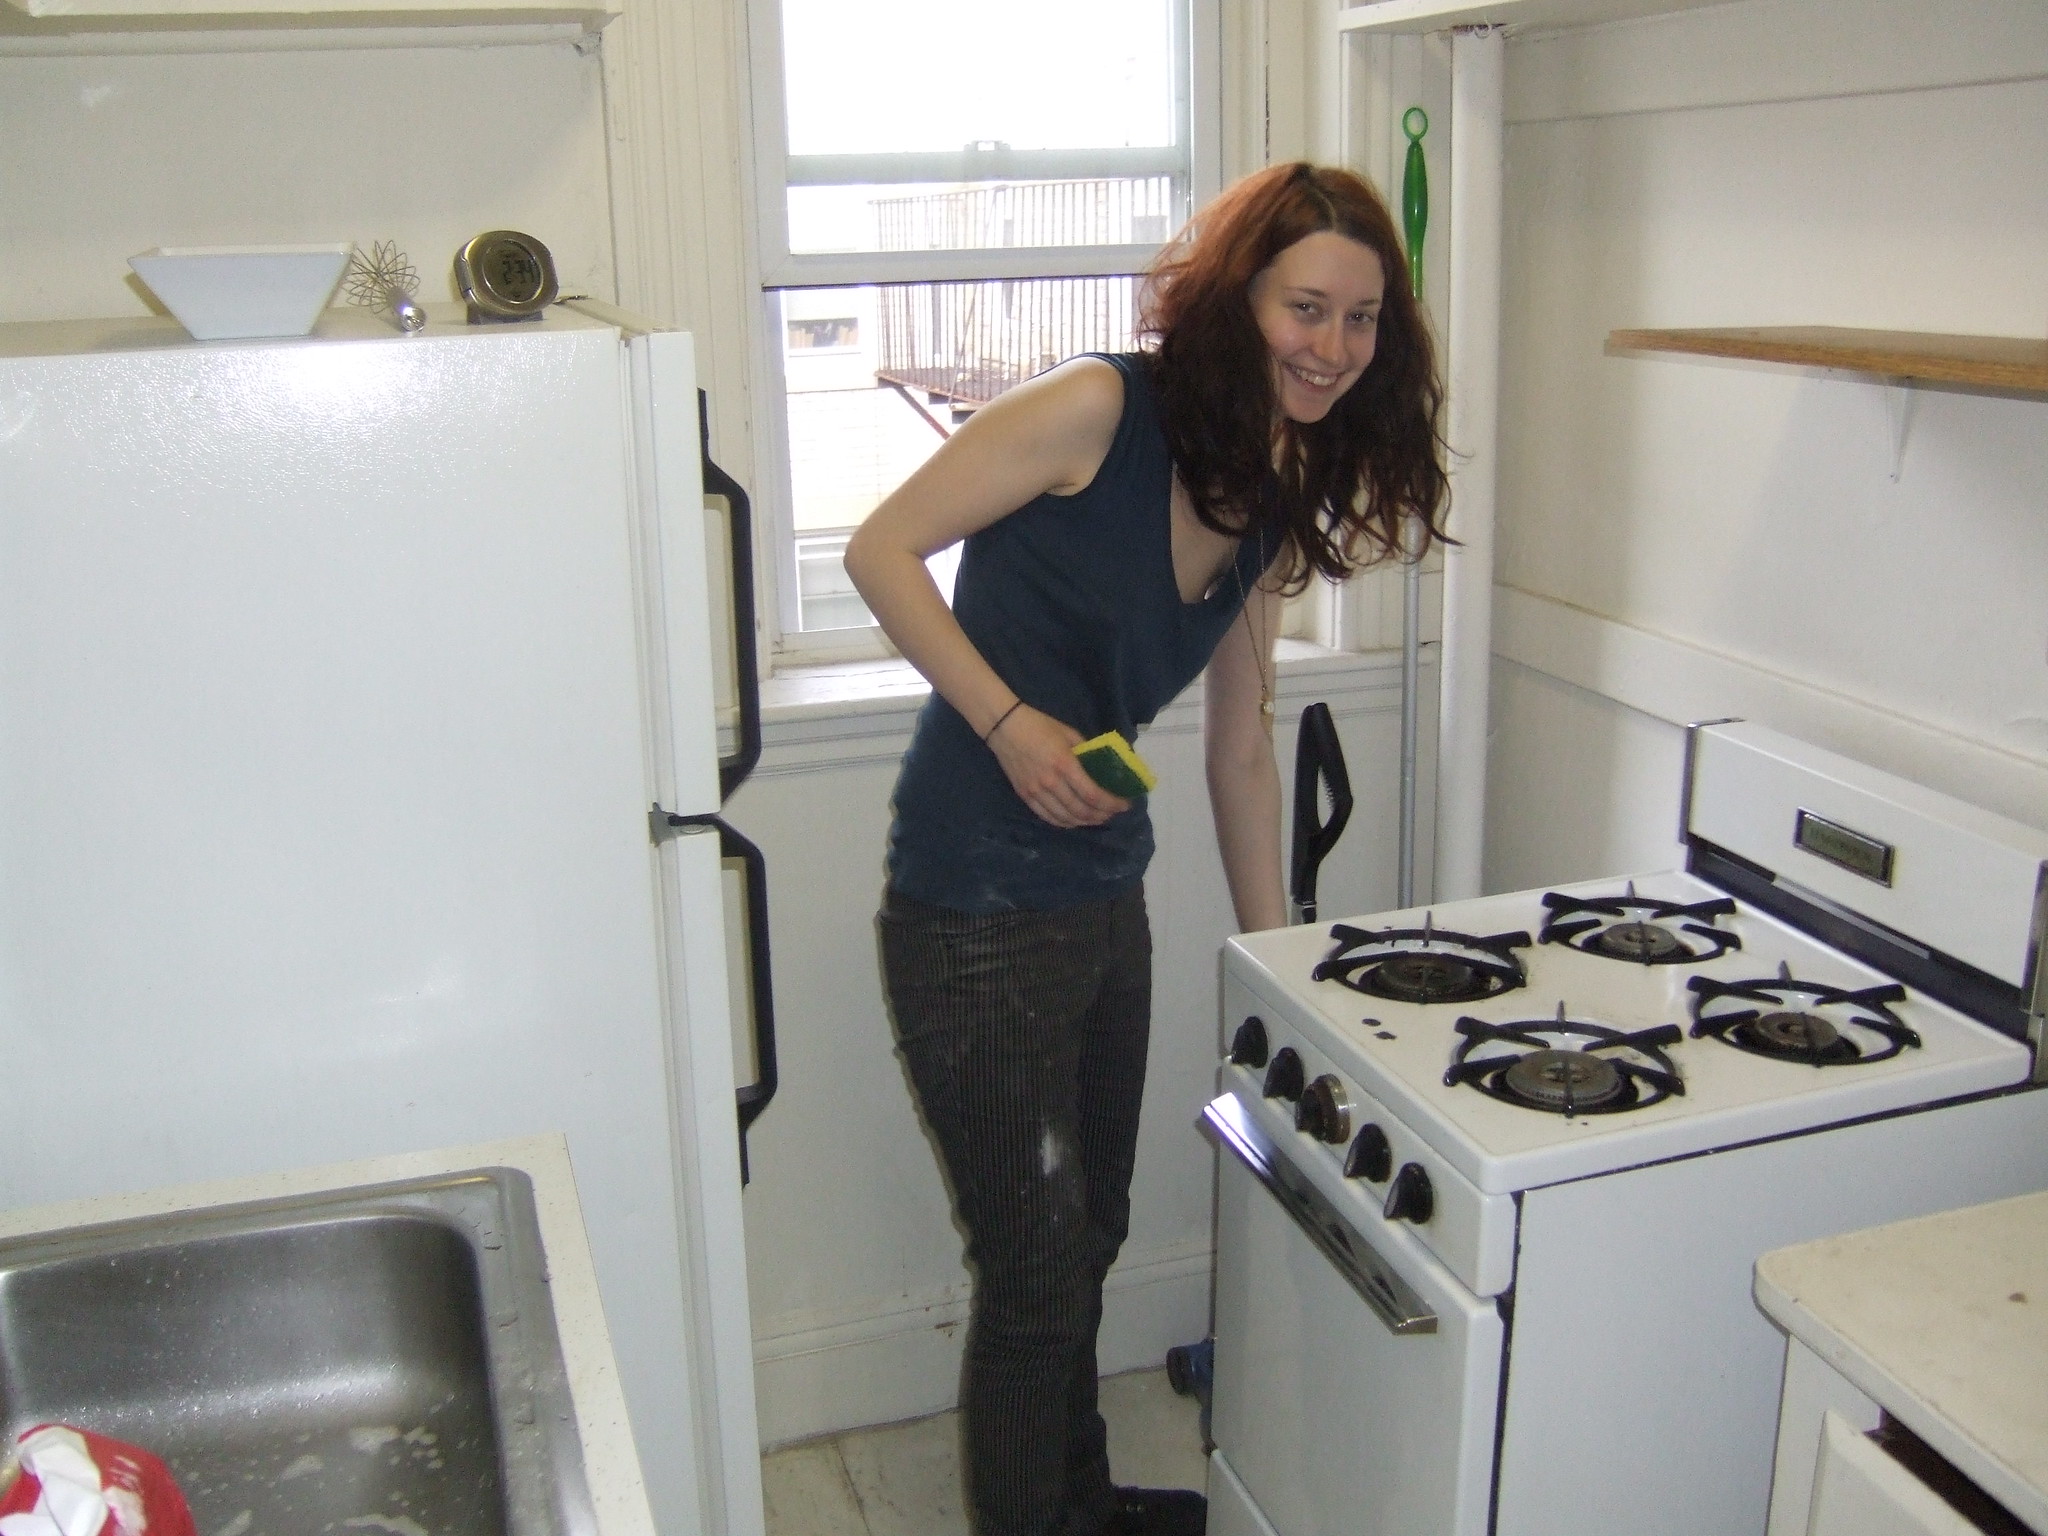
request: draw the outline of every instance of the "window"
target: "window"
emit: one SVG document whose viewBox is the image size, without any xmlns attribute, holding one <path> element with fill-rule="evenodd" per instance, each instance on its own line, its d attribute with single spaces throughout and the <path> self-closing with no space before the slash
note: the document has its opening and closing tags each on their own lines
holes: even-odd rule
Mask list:
<svg viewBox="0 0 2048 1536">
<path fill-rule="evenodd" d="M 1215 89 L 1213 0 L 1041 0 L 1029 11 L 935 0 L 751 0 L 761 261 L 771 354 L 763 404 L 765 443 L 781 443 L 779 616 L 785 654 L 874 654 L 882 645 L 840 559 L 858 523 L 960 424 L 1001 391 L 1073 354 L 1132 346 L 1137 274 L 1215 182 Z M 949 593 L 958 550 L 934 558 L 934 574 Z"/>
<path fill-rule="evenodd" d="M 860 336 L 858 315 L 837 316 L 792 318 L 788 321 L 788 347 L 791 352 L 813 352 L 825 350 L 858 351 Z"/>
</svg>

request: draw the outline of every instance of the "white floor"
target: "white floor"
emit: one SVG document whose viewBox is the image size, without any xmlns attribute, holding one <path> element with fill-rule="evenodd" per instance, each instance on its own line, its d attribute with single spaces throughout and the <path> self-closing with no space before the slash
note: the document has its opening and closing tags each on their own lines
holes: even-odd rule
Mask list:
<svg viewBox="0 0 2048 1536">
<path fill-rule="evenodd" d="M 762 1458 L 768 1536 L 969 1536 L 959 1481 L 957 1414 L 947 1413 L 906 1423 L 850 1432 L 785 1449 Z M 1196 1400 L 1174 1395 L 1162 1369 L 1109 1378 L 1101 1384 L 1100 1402 L 1108 1429 L 1113 1478 L 1124 1485 L 1203 1488 L 1206 1470 Z"/>
</svg>

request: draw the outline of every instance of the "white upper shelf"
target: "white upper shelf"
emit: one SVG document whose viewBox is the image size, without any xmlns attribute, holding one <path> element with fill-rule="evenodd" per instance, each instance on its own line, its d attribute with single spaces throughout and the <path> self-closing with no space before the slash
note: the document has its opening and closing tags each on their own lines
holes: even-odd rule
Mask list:
<svg viewBox="0 0 2048 1536">
<path fill-rule="evenodd" d="M 1336 27 L 1343 32 L 1424 33 L 1471 25 L 1496 24 L 1518 29 L 1559 28 L 1669 13 L 1727 2 L 1723 0 L 1368 0 L 1339 11 Z"/>
<path fill-rule="evenodd" d="M 472 35 L 475 28 L 564 25 L 583 32 L 597 31 L 621 12 L 624 0 L 0 0 L 0 55 L 43 41 L 68 39 L 90 51 L 93 38 L 112 44 L 120 33 L 197 34 L 255 28 L 275 30 L 280 45 L 310 29 L 338 29 L 362 34 L 374 28 L 447 29 L 454 36 Z"/>
</svg>

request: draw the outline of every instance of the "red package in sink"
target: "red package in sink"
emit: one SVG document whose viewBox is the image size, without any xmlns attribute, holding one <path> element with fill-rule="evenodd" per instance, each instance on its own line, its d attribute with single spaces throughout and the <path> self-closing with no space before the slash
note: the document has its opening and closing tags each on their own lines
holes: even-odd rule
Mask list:
<svg viewBox="0 0 2048 1536">
<path fill-rule="evenodd" d="M 0 1536 L 197 1536 L 188 1505 L 163 1461 L 140 1448 L 71 1426 L 47 1424 L 23 1432 L 0 1479 L 12 1478 L 0 1492 Z"/>
</svg>

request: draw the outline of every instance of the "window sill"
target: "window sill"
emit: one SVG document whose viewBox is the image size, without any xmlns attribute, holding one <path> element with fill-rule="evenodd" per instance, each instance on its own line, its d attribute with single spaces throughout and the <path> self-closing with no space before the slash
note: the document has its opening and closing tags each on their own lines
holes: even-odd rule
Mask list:
<svg viewBox="0 0 2048 1536">
<path fill-rule="evenodd" d="M 763 753 L 758 773 L 766 777 L 874 762 L 895 762 L 907 744 L 917 714 L 929 696 L 929 684 L 906 662 L 891 658 L 784 668 L 762 685 Z M 1302 641 L 1282 639 L 1277 648 L 1276 706 L 1283 721 L 1308 703 L 1324 699 L 1339 713 L 1400 710 L 1401 654 L 1397 649 L 1345 653 Z M 1160 713 L 1151 732 L 1192 732 L 1200 729 L 1200 690 L 1192 686 Z M 1432 687 L 1437 645 L 1423 646 L 1424 688 Z"/>
</svg>

